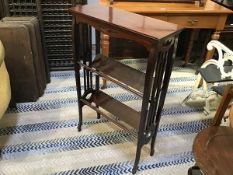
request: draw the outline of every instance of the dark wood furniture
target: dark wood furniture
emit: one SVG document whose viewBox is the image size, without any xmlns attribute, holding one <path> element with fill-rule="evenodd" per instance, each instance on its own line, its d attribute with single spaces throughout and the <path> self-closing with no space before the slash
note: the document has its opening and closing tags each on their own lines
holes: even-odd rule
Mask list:
<svg viewBox="0 0 233 175">
<path fill-rule="evenodd" d="M 97 111 L 97 117 L 103 116 L 118 125 L 124 127 L 123 122 L 134 128 L 138 131 L 137 151 L 134 166 L 132 172 L 135 174 L 140 160 L 141 148 L 151 140 L 151 155 L 154 155 L 154 145 L 163 106 L 169 81 L 176 49 L 178 35 L 183 29 L 177 25 L 143 16 L 125 11 L 109 7 L 105 7 L 97 5 L 87 5 L 83 6 L 79 6 L 69 9 L 73 17 L 73 40 L 75 57 L 74 58 L 79 110 L 79 121 L 78 128 L 79 132 L 81 129 L 83 114 L 82 109 L 85 104 Z M 141 44 L 147 48 L 149 52 L 149 57 L 147 60 L 147 68 L 145 73 L 134 69 L 111 58 L 107 58 L 100 54 L 100 32 L 106 33 L 112 37 L 123 38 L 131 40 Z M 115 99 L 99 89 L 99 75 L 115 83 L 121 87 L 133 93 L 142 98 L 142 103 L 140 112 L 137 111 Z M 96 29 L 96 37 L 97 44 L 96 51 L 96 56 L 94 60 L 92 59 L 91 38 L 91 26 Z M 81 92 L 80 71 L 83 71 L 84 79 L 84 92 Z M 89 31 L 82 30 L 87 24 Z M 108 115 L 106 111 L 110 112 L 114 117 Z"/>
<path fill-rule="evenodd" d="M 233 84 L 232 84 L 225 86 L 224 91 L 223 92 L 223 87 L 215 90 L 220 92 L 218 93 L 221 94 L 223 96 L 220 103 L 215 115 L 213 121 L 212 125 L 215 126 L 220 126 L 222 120 L 226 111 L 229 106 L 230 101 L 233 99 Z"/>
<path fill-rule="evenodd" d="M 196 137 L 194 141 L 193 148 L 193 154 L 197 165 L 205 175 L 232 175 L 233 171 L 233 165 L 232 167 L 233 157 L 233 128 L 220 126 L 212 126 L 201 131 Z M 191 171 L 189 171 L 189 175 L 191 175 Z"/>
</svg>

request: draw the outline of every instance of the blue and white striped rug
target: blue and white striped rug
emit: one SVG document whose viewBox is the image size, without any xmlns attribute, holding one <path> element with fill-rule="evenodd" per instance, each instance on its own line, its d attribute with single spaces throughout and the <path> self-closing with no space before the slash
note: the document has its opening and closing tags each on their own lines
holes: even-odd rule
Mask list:
<svg viewBox="0 0 233 175">
<path fill-rule="evenodd" d="M 0 175 L 39 175 L 43 174 L 72 175 L 78 174 L 83 175 L 91 175 L 95 174 L 104 175 L 108 175 L 131 174 L 131 171 L 135 156 L 136 144 L 136 134 L 135 130 L 126 131 L 121 129 L 105 119 L 96 120 L 96 113 L 88 107 L 84 107 L 84 124 L 81 132 L 77 132 L 78 116 L 77 100 L 74 75 L 74 71 L 66 71 L 62 72 L 52 72 L 51 77 L 51 83 L 47 85 L 45 93 L 37 102 L 17 104 L 18 110 L 9 110 L 0 122 L 0 153 L 1 157 L 0 162 Z M 182 106 L 180 103 L 191 90 L 195 79 L 194 71 L 187 68 L 179 68 L 175 67 L 172 74 L 160 125 L 155 147 L 155 154 L 153 157 L 149 156 L 150 145 L 144 146 L 138 172 L 137 174 L 154 175 L 186 175 L 189 167 L 193 165 L 194 161 L 191 151 L 193 139 L 198 132 L 209 125 L 211 116 L 205 116 L 200 108 L 193 108 L 186 106 Z M 108 83 L 108 88 L 106 91 L 117 99 L 124 102 L 132 107 L 140 109 L 140 98 L 121 89 L 112 83 Z M 144 60 L 131 60 L 123 61 L 127 64 L 142 70 L 145 68 Z"/>
</svg>

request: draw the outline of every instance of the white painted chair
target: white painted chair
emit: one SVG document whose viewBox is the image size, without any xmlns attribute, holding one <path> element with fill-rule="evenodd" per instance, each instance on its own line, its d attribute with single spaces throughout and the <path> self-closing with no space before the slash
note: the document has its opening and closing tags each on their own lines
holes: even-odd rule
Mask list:
<svg viewBox="0 0 233 175">
<path fill-rule="evenodd" d="M 216 102 L 216 95 L 217 95 L 215 91 L 211 90 L 211 87 L 216 86 L 218 86 L 223 83 L 228 85 L 229 81 L 233 81 L 233 51 L 231 50 L 220 42 L 215 40 L 211 40 L 207 45 L 207 49 L 210 50 L 216 49 L 218 54 L 218 59 L 211 59 L 204 62 L 199 70 L 195 84 L 192 91 L 183 101 L 183 103 L 187 103 L 190 99 L 194 100 L 197 98 L 204 98 L 205 100 L 205 105 L 204 110 L 205 114 L 209 114 L 211 110 L 215 110 L 217 106 L 213 107 L 212 103 Z"/>
</svg>

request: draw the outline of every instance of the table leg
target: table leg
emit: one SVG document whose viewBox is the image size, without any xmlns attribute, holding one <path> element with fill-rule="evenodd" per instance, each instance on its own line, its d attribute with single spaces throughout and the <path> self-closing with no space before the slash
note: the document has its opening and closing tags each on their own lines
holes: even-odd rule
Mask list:
<svg viewBox="0 0 233 175">
<path fill-rule="evenodd" d="M 220 31 L 216 31 L 212 34 L 211 39 L 212 40 L 219 40 L 220 36 Z M 215 49 L 214 49 L 210 51 L 207 51 L 206 58 L 206 60 L 208 60 L 212 58 L 214 54 Z"/>
<path fill-rule="evenodd" d="M 233 128 L 233 103 L 230 108 L 230 110 L 229 115 L 230 127 Z"/>
<path fill-rule="evenodd" d="M 101 52 L 104 56 L 108 57 L 109 55 L 109 36 L 103 33 L 102 32 L 100 37 L 101 41 Z M 103 84 L 101 88 L 103 89 L 107 87 L 107 83 L 106 79 L 102 78 L 103 82 Z"/>
<path fill-rule="evenodd" d="M 199 30 L 197 29 L 192 29 L 191 31 L 191 35 L 189 41 L 187 50 L 185 56 L 184 62 L 184 66 L 188 64 L 189 62 L 190 57 L 193 46 L 194 40 L 198 34 L 199 32 Z"/>
<path fill-rule="evenodd" d="M 206 47 L 209 42 L 212 35 L 212 31 L 208 31 L 206 35 L 206 38 L 205 38 L 203 46 L 204 46 L 202 49 L 200 57 L 202 59 L 201 62 L 202 60 L 201 64 L 203 64 L 205 62 L 207 53 L 207 48 Z"/>
</svg>

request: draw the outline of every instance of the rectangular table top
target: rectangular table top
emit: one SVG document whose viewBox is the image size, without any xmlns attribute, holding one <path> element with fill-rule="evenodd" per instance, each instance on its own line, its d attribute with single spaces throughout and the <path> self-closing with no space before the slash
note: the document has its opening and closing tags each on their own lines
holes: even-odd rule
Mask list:
<svg viewBox="0 0 233 175">
<path fill-rule="evenodd" d="M 144 16 L 123 10 L 110 7 L 104 7 L 100 5 L 96 4 L 89 4 L 91 5 L 86 5 L 78 6 L 70 8 L 70 11 L 72 15 L 76 15 L 80 17 L 84 17 L 93 20 L 110 25 L 112 25 L 113 28 L 116 27 L 120 28 L 127 31 L 153 39 L 158 40 L 169 36 L 176 32 L 181 30 L 183 28 L 175 24 L 156 19 L 149 17 Z"/>
</svg>

